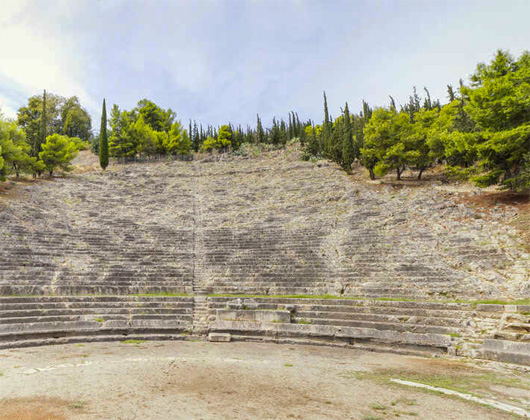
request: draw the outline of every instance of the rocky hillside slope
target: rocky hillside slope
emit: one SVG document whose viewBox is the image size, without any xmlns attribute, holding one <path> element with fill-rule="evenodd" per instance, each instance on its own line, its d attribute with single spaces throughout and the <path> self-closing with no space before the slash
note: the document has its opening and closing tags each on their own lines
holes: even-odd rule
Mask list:
<svg viewBox="0 0 530 420">
<path fill-rule="evenodd" d="M 459 194 L 431 183 L 416 187 L 371 184 L 353 179 L 332 164 L 301 162 L 295 150 L 261 155 L 255 159 L 233 158 L 221 161 L 163 162 L 112 166 L 107 172 L 92 171 L 18 188 L 18 197 L 3 198 L 0 213 L 0 294 L 124 294 L 165 292 L 198 294 L 217 293 L 237 293 L 278 295 L 297 294 L 450 299 L 530 298 L 530 257 L 519 234 L 510 224 L 517 210 L 509 206 L 496 206 L 483 213 L 462 203 Z"/>
</svg>

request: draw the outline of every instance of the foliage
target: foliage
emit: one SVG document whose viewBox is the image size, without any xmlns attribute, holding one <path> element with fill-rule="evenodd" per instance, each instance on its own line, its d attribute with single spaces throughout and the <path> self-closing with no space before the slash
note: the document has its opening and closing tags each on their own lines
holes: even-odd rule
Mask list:
<svg viewBox="0 0 530 420">
<path fill-rule="evenodd" d="M 231 145 L 232 137 L 233 133 L 231 127 L 228 125 L 224 125 L 219 128 L 219 132 L 217 141 L 218 145 L 219 148 L 225 150 Z"/>
<path fill-rule="evenodd" d="M 434 123 L 437 120 L 439 112 L 437 108 L 427 109 L 430 105 L 430 102 L 426 102 L 427 107 L 419 110 L 412 116 L 415 122 L 412 127 L 412 132 L 408 140 L 408 145 L 412 152 L 409 155 L 407 163 L 408 166 L 419 171 L 418 175 L 418 179 L 420 179 L 424 170 L 430 166 L 434 162 L 434 158 L 431 152 L 428 140 L 430 134 Z"/>
<path fill-rule="evenodd" d="M 476 123 L 481 135 L 477 144 L 478 160 L 477 164 L 483 170 L 482 174 L 473 178 L 477 185 L 484 186 L 500 183 L 504 188 L 518 189 L 521 182 L 519 178 L 523 175 L 525 163 L 524 155 L 530 150 L 530 53 L 525 51 L 517 61 L 507 52 L 499 50 L 490 64 L 480 63 L 471 78 L 471 86 L 462 88 L 463 93 L 468 99 L 464 109 Z"/>
<path fill-rule="evenodd" d="M 138 102 L 137 107 L 130 111 L 121 111 L 117 105 L 113 105 L 110 115 L 110 121 L 111 133 L 109 143 L 109 151 L 111 156 L 119 158 L 130 158 L 138 155 L 150 157 L 171 154 L 185 155 L 190 153 L 194 145 L 188 131 L 184 129 L 180 121 L 176 120 L 176 113 L 170 109 L 165 110 L 146 98 Z M 194 129 L 198 132 L 196 124 Z"/>
<path fill-rule="evenodd" d="M 463 100 L 458 98 L 442 107 L 436 119 L 432 122 L 431 129 L 428 134 L 427 142 L 429 146 L 431 158 L 432 157 L 441 161 L 446 160 L 449 165 L 467 167 L 471 166 L 477 160 L 477 149 L 476 147 L 478 135 L 473 128 L 473 124 L 470 124 L 467 115 L 463 110 Z"/>
<path fill-rule="evenodd" d="M 210 153 L 214 150 L 212 149 L 216 149 L 218 144 L 217 141 L 217 140 L 210 136 L 209 135 L 203 143 L 201 150 L 210 152 Z"/>
<path fill-rule="evenodd" d="M 109 152 L 111 156 L 120 158 L 131 157 L 135 156 L 137 152 L 137 146 L 138 142 L 132 133 L 132 120 L 135 117 L 126 111 L 120 111 L 117 105 L 113 105 L 110 116 L 110 121 L 111 133 L 109 143 Z"/>
<path fill-rule="evenodd" d="M 316 135 L 312 124 L 305 125 L 302 134 L 304 148 L 303 159 L 322 156 L 334 161 L 348 171 L 355 160 L 367 168 L 372 179 L 396 169 L 398 180 L 406 168 L 418 171 L 418 180 L 426 168 L 438 163 L 445 163 L 450 176 L 462 179 L 471 179 L 480 187 L 499 183 L 500 187 L 521 190 L 528 188 L 528 166 L 527 155 L 530 151 L 530 53 L 525 52 L 516 60 L 507 52 L 499 50 L 490 64 L 479 64 L 467 87 L 461 79 L 458 92 L 448 84 L 449 103 L 442 106 L 439 100 L 432 99 L 428 89 L 424 87 L 425 97 L 420 97 L 415 86 L 408 102 L 398 108 L 395 99 L 390 95 L 390 108 L 379 108 L 374 111 L 362 100 L 362 111 L 357 115 L 351 115 L 347 103 L 340 117 L 333 120 L 329 114 L 327 98 L 324 92 L 324 119 L 321 133 Z"/>
<path fill-rule="evenodd" d="M 344 110 L 343 126 L 342 151 L 342 165 L 346 170 L 350 170 L 353 163 L 355 159 L 355 149 L 354 145 L 352 129 L 351 118 L 349 111 L 348 105 L 346 102 Z"/>
<path fill-rule="evenodd" d="M 19 109 L 17 115 L 17 125 L 24 130 L 26 137 L 26 141 L 30 147 L 30 156 L 37 157 L 41 149 L 41 144 L 45 142 L 48 135 L 55 134 L 60 134 L 80 138 L 84 141 L 88 141 L 92 138 L 91 123 L 91 119 L 88 113 L 81 105 L 77 97 L 66 98 L 46 92 L 44 96 L 38 95 L 29 98 L 27 104 Z"/>
<path fill-rule="evenodd" d="M 100 132 L 99 155 L 100 165 L 103 170 L 105 170 L 109 163 L 109 148 L 107 136 L 107 119 L 105 99 L 104 98 L 102 108 L 101 125 Z"/>
<path fill-rule="evenodd" d="M 0 146 L 0 180 L 3 180 L 4 178 L 4 174 L 3 176 L 2 172 L 4 168 L 4 160 L 2 150 L 2 146 Z"/>
<path fill-rule="evenodd" d="M 183 128 L 179 121 L 172 123 L 170 130 L 168 134 L 164 139 L 164 146 L 168 153 L 173 154 L 181 155 L 185 155 L 190 154 L 191 148 L 191 141 L 188 135 L 188 132 Z"/>
<path fill-rule="evenodd" d="M 85 142 L 87 142 L 92 138 L 91 125 L 91 119 L 89 114 L 81 105 L 77 97 L 73 95 L 73 97 L 66 99 L 61 109 L 62 134 L 63 134 L 71 138 L 79 138 Z"/>
<path fill-rule="evenodd" d="M 364 131 L 365 137 L 365 146 L 361 151 L 364 161 L 370 161 L 374 173 L 379 176 L 383 176 L 391 170 L 396 170 L 398 181 L 402 173 L 408 164 L 418 159 L 418 151 L 414 150 L 413 129 L 409 116 L 403 112 L 397 112 L 392 109 L 378 108 L 374 112 Z"/>
<path fill-rule="evenodd" d="M 69 139 L 68 137 L 57 134 L 52 134 L 46 138 L 46 143 L 42 145 L 42 151 L 38 154 L 50 176 L 53 176 L 54 170 L 59 169 L 67 172 L 72 169 L 70 165 L 71 161 L 75 158 L 78 152 L 74 142 Z"/>
<path fill-rule="evenodd" d="M 0 180 L 5 180 L 6 176 L 11 173 L 15 173 L 18 179 L 21 173 L 28 173 L 35 174 L 43 171 L 42 162 L 37 160 L 37 158 L 29 156 L 31 146 L 27 144 L 24 131 L 19 128 L 15 122 L 11 121 L 5 121 L 0 118 L 0 146 L 2 149 L 2 158 L 3 164 L 0 170 Z"/>
</svg>

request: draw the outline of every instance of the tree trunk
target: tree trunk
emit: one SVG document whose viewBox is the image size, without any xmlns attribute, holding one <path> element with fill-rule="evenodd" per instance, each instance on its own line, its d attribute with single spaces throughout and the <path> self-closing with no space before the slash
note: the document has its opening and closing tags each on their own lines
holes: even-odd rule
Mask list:
<svg viewBox="0 0 530 420">
<path fill-rule="evenodd" d="M 421 180 L 422 174 L 425 168 L 421 168 L 418 175 L 418 180 Z"/>
<path fill-rule="evenodd" d="M 373 169 L 371 168 L 369 168 L 370 178 L 371 180 L 375 180 L 375 174 Z"/>
<path fill-rule="evenodd" d="M 397 180 L 401 180 L 401 171 L 399 167 L 397 169 L 396 167 L 397 173 Z"/>
</svg>

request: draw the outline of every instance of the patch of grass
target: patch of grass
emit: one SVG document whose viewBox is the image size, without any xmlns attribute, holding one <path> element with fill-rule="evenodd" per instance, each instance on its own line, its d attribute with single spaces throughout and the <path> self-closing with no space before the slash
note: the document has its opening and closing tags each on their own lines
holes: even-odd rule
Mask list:
<svg viewBox="0 0 530 420">
<path fill-rule="evenodd" d="M 102 323 L 105 321 L 104 318 L 94 318 L 93 320 L 97 322 Z"/>
<path fill-rule="evenodd" d="M 298 295 L 269 295 L 247 294 L 209 294 L 208 297 L 223 297 L 246 298 L 284 298 L 307 299 L 344 299 L 343 297 L 326 294 L 327 295 L 306 295 L 302 294 Z"/>
<path fill-rule="evenodd" d="M 418 299 L 402 297 L 381 297 L 377 298 L 358 296 L 338 296 L 326 294 L 327 295 L 307 295 L 303 294 L 297 295 L 269 295 L 247 294 L 209 294 L 208 297 L 222 297 L 245 298 L 258 298 L 299 299 L 318 299 L 341 300 L 362 300 L 404 302 L 433 303 L 457 303 L 477 305 L 478 304 L 492 304 L 507 305 L 511 304 L 518 305 L 530 305 L 530 299 L 514 300 L 493 299 L 485 300 L 474 300 L 452 299 L 445 300 L 439 299 Z"/>
<path fill-rule="evenodd" d="M 85 406 L 85 402 L 81 401 L 76 401 L 71 404 L 70 407 L 74 409 L 81 409 Z"/>
<path fill-rule="evenodd" d="M 431 375 L 408 372 L 403 373 L 395 372 L 387 377 L 391 377 L 408 381 L 421 383 L 435 387 L 448 389 L 473 395 L 478 395 L 476 391 L 483 390 L 487 390 L 492 386 L 497 385 L 509 387 L 515 386 L 524 389 L 530 389 L 530 383 L 524 383 L 518 378 L 510 377 L 492 372 L 471 375 L 459 374 L 447 375 L 439 374 Z"/>
<path fill-rule="evenodd" d="M 512 300 L 492 299 L 490 300 L 461 300 L 447 301 L 450 303 L 459 303 L 480 304 L 487 304 L 510 305 L 530 305 L 530 299 Z"/>
<path fill-rule="evenodd" d="M 123 344 L 135 344 L 137 345 L 145 343 L 147 341 L 143 340 L 130 339 L 120 342 Z"/>
<path fill-rule="evenodd" d="M 284 366 L 287 367 L 293 367 L 293 364 L 289 363 L 285 363 Z"/>
<path fill-rule="evenodd" d="M 417 404 L 416 400 L 412 399 L 404 398 L 399 398 L 391 403 L 392 406 L 403 404 L 409 406 L 413 406 Z"/>
<path fill-rule="evenodd" d="M 83 347 L 86 345 L 82 344 L 76 344 L 76 347 Z"/>
<path fill-rule="evenodd" d="M 312 324 L 312 321 L 310 320 L 299 320 L 295 322 L 298 324 Z"/>
<path fill-rule="evenodd" d="M 449 333 L 448 335 L 452 337 L 461 337 L 461 334 L 457 333 Z"/>
<path fill-rule="evenodd" d="M 353 371 L 344 371 L 340 373 L 339 372 L 339 376 L 345 378 L 350 378 L 360 380 L 365 379 L 365 372 Z"/>
<path fill-rule="evenodd" d="M 410 411 L 409 412 L 405 411 L 394 410 L 394 416 L 396 417 L 400 417 L 401 415 L 408 416 L 418 416 L 418 413 Z"/>
<path fill-rule="evenodd" d="M 407 302 L 430 303 L 457 303 L 477 305 L 478 304 L 519 305 L 530 305 L 530 299 L 511 300 L 499 299 L 474 300 L 464 299 L 420 299 L 401 297 L 379 297 L 379 298 L 360 296 L 339 296 L 327 294 L 323 295 L 312 295 L 304 294 L 282 295 L 246 294 L 208 294 L 207 297 L 222 297 L 245 298 L 257 298 L 302 299 L 359 300 Z M 159 292 L 155 293 L 150 293 L 123 295 L 125 297 L 129 296 L 138 297 L 154 297 L 158 296 L 189 297 L 194 297 L 194 294 L 164 292 Z M 19 294 L 3 295 L 3 297 L 35 297 L 41 295 Z M 75 296 L 86 297 L 97 297 L 114 296 L 105 294 L 81 294 Z M 59 296 L 51 293 L 41 296 Z"/>
<path fill-rule="evenodd" d="M 378 415 L 368 414 L 364 416 L 363 415 L 362 420 L 380 420 L 384 419 L 380 416 Z"/>
<path fill-rule="evenodd" d="M 370 407 L 371 408 L 375 410 L 382 411 L 386 410 L 387 408 L 387 407 L 381 404 L 375 403 L 377 404 L 371 404 Z"/>
<path fill-rule="evenodd" d="M 184 297 L 193 296 L 185 293 L 161 292 L 157 292 L 155 293 L 149 293 L 135 294 L 129 295 L 127 296 L 147 297 L 167 296 L 170 297 Z"/>
</svg>

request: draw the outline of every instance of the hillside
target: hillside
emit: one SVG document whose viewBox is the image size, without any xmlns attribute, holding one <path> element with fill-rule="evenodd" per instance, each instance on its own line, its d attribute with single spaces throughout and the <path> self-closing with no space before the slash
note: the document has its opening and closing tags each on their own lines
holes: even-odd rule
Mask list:
<svg viewBox="0 0 530 420">
<path fill-rule="evenodd" d="M 107 172 L 81 170 L 74 175 L 20 187 L 15 197 L 4 198 L 4 207 L 0 214 L 1 260 L 0 265 L 0 292 L 5 295 L 24 294 L 122 294 L 167 292 L 195 294 L 230 293 L 281 295 L 295 294 L 434 299 L 514 299 L 530 297 L 530 258 L 521 236 L 512 224 L 518 210 L 510 205 L 493 205 L 484 210 L 469 200 L 469 196 L 432 182 L 419 187 L 368 183 L 347 175 L 333 164 L 302 162 L 295 148 L 282 152 L 271 152 L 252 159 L 235 157 L 220 161 L 164 162 L 112 166 Z"/>
</svg>

